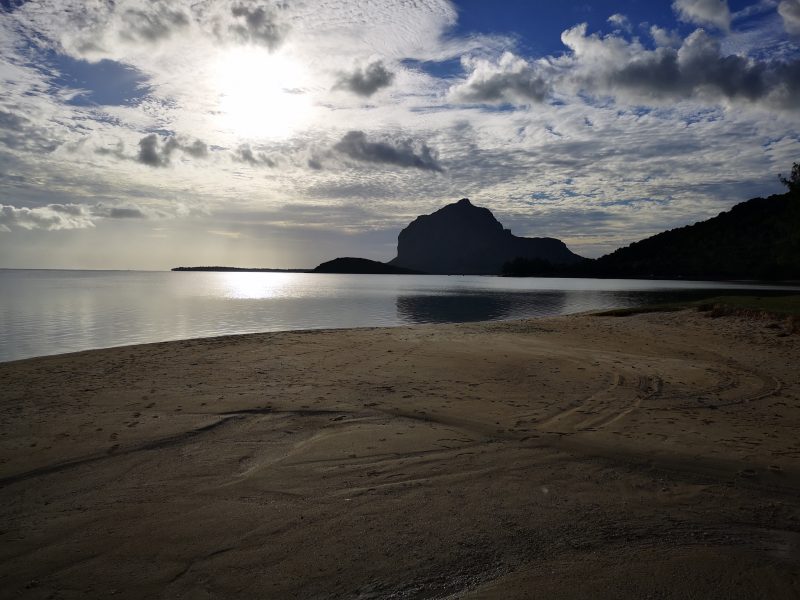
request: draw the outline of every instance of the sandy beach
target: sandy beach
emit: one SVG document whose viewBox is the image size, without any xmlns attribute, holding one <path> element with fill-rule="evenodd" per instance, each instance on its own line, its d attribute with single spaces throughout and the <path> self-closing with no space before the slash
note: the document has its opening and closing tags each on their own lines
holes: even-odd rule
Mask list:
<svg viewBox="0 0 800 600">
<path fill-rule="evenodd" d="M 529 321 L 247 335 L 107 349 L 0 364 L 0 596 L 4 598 L 758 598 L 800 598 L 800 335 L 787 335 L 780 323 L 683 311 L 618 318 L 583 315 Z"/>
</svg>

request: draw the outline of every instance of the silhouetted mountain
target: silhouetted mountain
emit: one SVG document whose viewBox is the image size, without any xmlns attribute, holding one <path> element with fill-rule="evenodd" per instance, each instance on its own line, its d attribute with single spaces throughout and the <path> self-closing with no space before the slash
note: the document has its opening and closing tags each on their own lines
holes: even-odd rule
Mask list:
<svg viewBox="0 0 800 600">
<path fill-rule="evenodd" d="M 599 276 L 704 279 L 752 279 L 793 280 L 800 279 L 800 196 L 786 194 L 754 199 L 741 203 L 711 219 L 661 233 L 617 250 L 596 260 L 590 267 L 591 273 Z"/>
<path fill-rule="evenodd" d="M 357 274 L 420 274 L 422 272 L 390 265 L 382 262 L 362 258 L 346 257 L 341 257 L 320 264 L 312 271 L 316 273 L 334 273 Z"/>
<path fill-rule="evenodd" d="M 571 252 L 562 241 L 552 238 L 525 238 L 515 236 L 501 225 L 488 209 L 474 206 L 465 198 L 428 215 L 420 216 L 399 233 L 397 257 L 388 263 L 394 266 L 440 274 L 499 274 L 504 263 L 518 257 L 543 260 L 555 265 L 570 265 L 583 261 L 581 257 Z"/>
</svg>

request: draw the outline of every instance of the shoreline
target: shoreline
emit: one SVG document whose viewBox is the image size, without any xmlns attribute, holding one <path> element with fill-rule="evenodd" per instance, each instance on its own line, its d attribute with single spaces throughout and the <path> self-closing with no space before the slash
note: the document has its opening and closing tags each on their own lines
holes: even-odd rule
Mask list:
<svg viewBox="0 0 800 600">
<path fill-rule="evenodd" d="M 123 346 L 0 363 L 0 511 L 0 588 L 25 598 L 117 595 L 124 598 L 189 596 L 230 597 L 529 597 L 532 589 L 549 598 L 685 597 L 689 596 L 741 598 L 800 597 L 800 445 L 796 433 L 800 428 L 800 335 L 786 335 L 777 323 L 681 312 L 608 317 L 583 314 L 510 321 L 255 333 Z"/>
</svg>

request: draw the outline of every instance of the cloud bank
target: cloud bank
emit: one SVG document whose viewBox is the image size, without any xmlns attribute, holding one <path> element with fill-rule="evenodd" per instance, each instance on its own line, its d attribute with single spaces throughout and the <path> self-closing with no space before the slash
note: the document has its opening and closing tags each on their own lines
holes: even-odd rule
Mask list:
<svg viewBox="0 0 800 600">
<path fill-rule="evenodd" d="M 145 165 L 153 167 L 165 167 L 169 165 L 171 157 L 176 150 L 178 150 L 194 158 L 205 158 L 208 154 L 208 149 L 207 144 L 200 140 L 196 140 L 190 144 L 183 144 L 178 138 L 171 136 L 160 138 L 155 134 L 149 134 L 141 139 L 138 143 L 139 149 L 136 160 Z"/>
<path fill-rule="evenodd" d="M 684 40 L 680 47 L 660 46 L 650 50 L 637 41 L 629 42 L 615 35 L 587 34 L 587 25 L 581 24 L 562 33 L 562 40 L 573 54 L 562 61 L 562 73 L 567 72 L 565 80 L 580 88 L 603 94 L 612 94 L 624 100 L 660 102 L 684 99 L 695 99 L 702 102 L 744 103 L 795 111 L 800 110 L 796 97 L 800 90 L 800 60 L 796 59 L 788 62 L 756 60 L 740 56 L 723 54 L 720 42 L 702 29 L 697 29 Z"/>
<path fill-rule="evenodd" d="M 400 139 L 388 141 L 368 141 L 366 134 L 362 131 L 349 131 L 332 149 L 351 159 L 362 162 L 384 164 L 407 168 L 413 168 L 438 172 L 443 172 L 444 168 L 439 164 L 437 152 L 424 143 L 410 139 Z"/>
<path fill-rule="evenodd" d="M 76 204 L 54 204 L 32 208 L 7 205 L 0 204 L 0 231 L 8 232 L 15 228 L 30 230 L 38 229 L 50 231 L 93 228 L 97 219 L 144 219 L 148 217 L 139 207 L 109 206 L 101 203 L 91 206 Z"/>
</svg>

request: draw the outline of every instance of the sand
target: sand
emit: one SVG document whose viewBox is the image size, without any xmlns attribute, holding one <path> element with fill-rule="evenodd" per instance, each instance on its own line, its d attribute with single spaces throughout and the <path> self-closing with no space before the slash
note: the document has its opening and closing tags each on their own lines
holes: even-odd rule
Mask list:
<svg viewBox="0 0 800 600">
<path fill-rule="evenodd" d="M 262 334 L 124 347 L 0 364 L 0 597 L 48 598 L 799 598 L 800 582 L 800 335 L 787 335 L 776 322 L 707 317 L 689 311 L 618 318 L 585 315 L 515 322 Z"/>
</svg>

